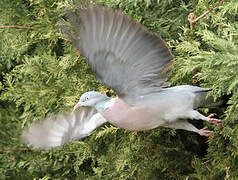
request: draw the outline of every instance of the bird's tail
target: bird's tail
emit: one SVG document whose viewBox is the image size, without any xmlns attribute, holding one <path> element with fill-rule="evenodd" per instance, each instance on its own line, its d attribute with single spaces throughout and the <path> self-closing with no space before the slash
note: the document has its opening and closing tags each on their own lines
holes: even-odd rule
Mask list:
<svg viewBox="0 0 238 180">
<path fill-rule="evenodd" d="M 225 101 L 223 97 L 216 99 L 212 96 L 207 94 L 209 93 L 208 92 L 212 89 L 205 89 L 204 87 L 204 91 L 200 91 L 195 93 L 198 94 L 197 100 L 197 104 L 196 102 L 198 108 L 213 108 L 218 107 L 224 104 Z"/>
</svg>

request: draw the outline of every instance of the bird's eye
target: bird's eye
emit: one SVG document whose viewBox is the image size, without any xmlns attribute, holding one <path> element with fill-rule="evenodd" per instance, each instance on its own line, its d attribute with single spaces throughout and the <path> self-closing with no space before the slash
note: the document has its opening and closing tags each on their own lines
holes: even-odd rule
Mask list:
<svg viewBox="0 0 238 180">
<path fill-rule="evenodd" d="M 86 97 L 86 100 L 90 99 L 88 98 L 90 97 Z"/>
</svg>

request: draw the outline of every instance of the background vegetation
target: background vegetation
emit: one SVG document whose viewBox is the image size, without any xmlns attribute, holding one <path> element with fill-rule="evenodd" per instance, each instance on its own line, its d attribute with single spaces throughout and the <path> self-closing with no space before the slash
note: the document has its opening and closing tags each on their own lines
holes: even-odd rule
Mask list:
<svg viewBox="0 0 238 180">
<path fill-rule="evenodd" d="M 208 138 L 203 137 L 191 132 L 179 131 L 163 128 L 157 128 L 151 131 L 131 132 L 113 127 L 108 124 L 98 129 L 90 136 L 81 141 L 73 142 L 55 150 L 43 151 L 29 148 L 21 144 L 19 138 L 24 126 L 45 117 L 47 113 L 53 113 L 70 110 L 83 92 L 90 90 L 98 90 L 102 92 L 111 94 L 110 90 L 102 86 L 96 81 L 83 57 L 79 57 L 77 51 L 71 44 L 57 29 L 57 24 L 65 9 L 75 6 L 75 2 L 68 0 L 49 1 L 45 0 L 15 0 L 11 1 L 1 0 L 0 5 L 0 121 L 0 179 L 142 179 L 238 179 L 238 51 L 238 2 L 234 0 L 140 0 L 99 0 L 102 4 L 121 10 L 143 24 L 150 30 L 159 34 L 167 41 L 170 48 L 175 57 L 174 68 L 170 78 L 173 85 L 182 84 L 191 84 L 213 88 L 211 94 L 216 98 L 225 96 L 226 103 L 216 111 L 219 118 L 223 119 L 223 129 L 219 130 L 203 122 L 194 122 L 198 128 L 207 125 L 216 132 Z M 193 12 L 197 17 L 210 10 L 211 12 L 197 22 L 191 30 L 187 16 Z M 214 110 L 203 109 L 204 114 Z M 81 4 L 88 3 L 82 0 Z"/>
</svg>

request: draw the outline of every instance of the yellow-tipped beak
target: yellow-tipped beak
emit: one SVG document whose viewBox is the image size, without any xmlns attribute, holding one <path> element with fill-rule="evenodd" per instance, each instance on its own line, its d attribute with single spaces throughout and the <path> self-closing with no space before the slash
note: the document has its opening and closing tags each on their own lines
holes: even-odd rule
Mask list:
<svg viewBox="0 0 238 180">
<path fill-rule="evenodd" d="M 80 107 L 80 103 L 79 103 L 75 105 L 73 109 L 73 111 L 74 111 Z"/>
</svg>

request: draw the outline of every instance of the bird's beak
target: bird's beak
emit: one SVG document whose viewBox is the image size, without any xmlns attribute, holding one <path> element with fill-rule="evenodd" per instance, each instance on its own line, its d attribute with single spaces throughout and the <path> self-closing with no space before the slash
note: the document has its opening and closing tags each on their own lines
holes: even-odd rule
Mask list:
<svg viewBox="0 0 238 180">
<path fill-rule="evenodd" d="M 80 103 L 78 103 L 74 106 L 73 111 L 74 111 L 80 107 Z"/>
</svg>

